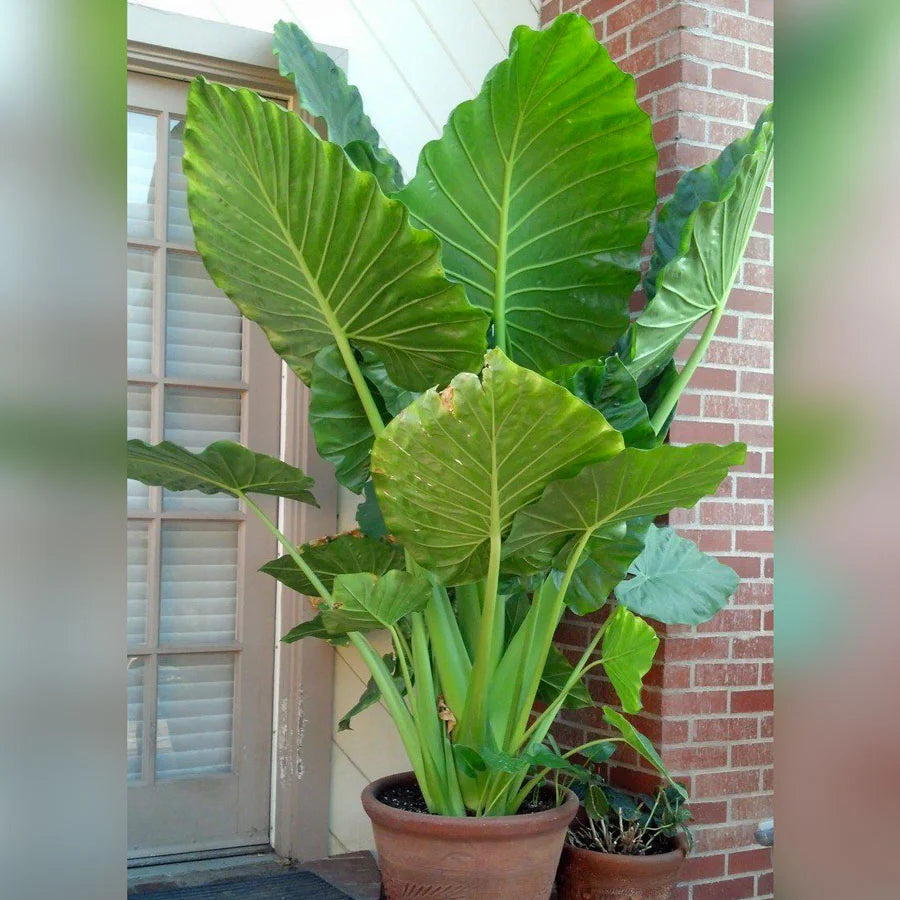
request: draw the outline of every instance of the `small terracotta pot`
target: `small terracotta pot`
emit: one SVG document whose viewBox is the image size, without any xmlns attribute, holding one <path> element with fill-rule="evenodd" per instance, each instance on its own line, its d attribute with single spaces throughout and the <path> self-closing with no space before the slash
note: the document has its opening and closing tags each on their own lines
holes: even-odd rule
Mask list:
<svg viewBox="0 0 900 900">
<path fill-rule="evenodd" d="M 403 811 L 384 804 L 378 798 L 387 788 L 416 784 L 412 772 L 379 779 L 367 786 L 362 795 L 363 807 L 372 821 L 385 900 L 411 900 L 415 898 L 452 900 L 549 900 L 566 831 L 578 809 L 578 799 L 570 790 L 562 806 L 542 812 L 498 817 L 448 817 Z"/>
<path fill-rule="evenodd" d="M 567 843 L 563 849 L 557 877 L 558 900 L 669 900 L 677 883 L 679 871 L 685 858 L 683 846 L 667 853 L 647 856 L 636 856 L 605 853 L 573 847 Z"/>
</svg>

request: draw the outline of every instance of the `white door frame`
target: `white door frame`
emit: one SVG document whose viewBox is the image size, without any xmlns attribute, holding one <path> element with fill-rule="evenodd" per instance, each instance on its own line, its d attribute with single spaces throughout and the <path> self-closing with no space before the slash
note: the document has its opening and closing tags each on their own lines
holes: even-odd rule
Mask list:
<svg viewBox="0 0 900 900">
<path fill-rule="evenodd" d="M 279 586 L 276 616 L 272 758 L 270 841 L 277 854 L 304 861 L 328 855 L 334 649 L 322 642 L 305 641 L 282 646 L 277 638 L 312 613 L 307 599 Z M 217 81 L 249 87 L 284 101 L 291 108 L 297 108 L 294 86 L 279 75 L 269 33 L 128 4 L 128 70 L 187 81 L 199 73 Z M 282 457 L 316 479 L 317 508 L 282 501 L 280 514 L 283 531 L 297 543 L 337 531 L 338 491 L 332 468 L 319 458 L 307 423 L 308 391 L 284 365 L 282 369 Z M 322 47 L 339 65 L 346 67 L 347 51 Z"/>
</svg>

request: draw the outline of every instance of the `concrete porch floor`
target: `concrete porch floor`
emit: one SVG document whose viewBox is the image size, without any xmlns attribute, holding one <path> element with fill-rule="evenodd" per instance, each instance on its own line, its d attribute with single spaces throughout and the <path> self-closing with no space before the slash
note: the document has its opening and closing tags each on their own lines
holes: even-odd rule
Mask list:
<svg viewBox="0 0 900 900">
<path fill-rule="evenodd" d="M 233 881 L 289 871 L 310 871 L 346 893 L 354 900 L 380 900 L 380 873 L 370 852 L 357 852 L 306 863 L 293 863 L 271 853 L 147 867 L 130 870 L 128 882 L 128 896 L 137 900 L 145 893 L 163 888 L 200 886 L 220 881 Z"/>
</svg>

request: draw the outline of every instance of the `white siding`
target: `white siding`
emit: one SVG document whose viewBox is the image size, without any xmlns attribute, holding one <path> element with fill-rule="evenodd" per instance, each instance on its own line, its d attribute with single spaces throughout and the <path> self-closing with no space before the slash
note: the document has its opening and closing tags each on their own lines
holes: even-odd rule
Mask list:
<svg viewBox="0 0 900 900">
<path fill-rule="evenodd" d="M 512 29 L 519 23 L 537 27 L 539 0 L 136 0 L 142 5 L 268 32 L 279 18 L 298 23 L 317 42 L 348 50 L 348 78 L 360 88 L 368 112 L 387 145 L 400 161 L 408 177 L 414 172 L 419 151 L 426 142 L 438 136 L 452 108 L 476 92 L 489 68 L 505 55 Z"/>
<path fill-rule="evenodd" d="M 279 18 L 297 22 L 316 42 L 348 50 L 348 78 L 360 88 L 367 111 L 385 143 L 400 161 L 408 178 L 413 174 L 421 146 L 438 136 L 453 106 L 475 94 L 488 70 L 506 54 L 511 31 L 517 24 L 538 25 L 539 0 L 138 0 L 142 5 L 268 32 Z M 403 748 L 384 709 L 378 705 L 359 717 L 352 731 L 334 735 L 330 820 L 332 853 L 373 847 L 370 828 L 359 803 L 359 794 L 367 781 L 407 767 Z M 335 655 L 335 722 L 356 701 L 369 676 L 355 653 L 345 649 Z"/>
</svg>

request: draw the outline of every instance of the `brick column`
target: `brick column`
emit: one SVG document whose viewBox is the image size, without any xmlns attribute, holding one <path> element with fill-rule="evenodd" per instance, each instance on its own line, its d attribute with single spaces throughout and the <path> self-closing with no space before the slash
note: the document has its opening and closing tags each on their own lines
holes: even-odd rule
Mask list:
<svg viewBox="0 0 900 900">
<path fill-rule="evenodd" d="M 669 523 L 740 573 L 742 581 L 733 602 L 714 619 L 698 628 L 660 626 L 661 648 L 648 680 L 640 726 L 657 745 L 669 768 L 690 786 L 697 844 L 677 900 L 741 900 L 774 896 L 770 851 L 754 847 L 753 832 L 757 821 L 773 814 L 773 459 L 773 339 L 772 196 L 768 187 L 739 278 L 706 359 L 683 398 L 670 436 L 673 443 L 746 441 L 748 463 L 729 477 L 717 494 L 691 511 L 675 510 Z M 639 102 L 652 118 L 660 159 L 658 195 L 667 200 L 682 172 L 709 161 L 723 146 L 749 129 L 773 94 L 773 0 L 544 0 L 542 24 L 564 11 L 579 11 L 594 23 L 597 36 L 623 68 L 635 75 Z M 558 737 L 575 744 L 600 732 L 595 711 L 566 714 Z M 558 643 L 572 652 L 584 646 L 597 622 L 567 619 L 558 632 Z M 633 755 L 616 768 L 613 778 L 627 786 L 646 789 L 654 780 Z M 609 686 L 598 679 L 590 686 L 597 700 L 609 700 Z M 692 346 L 690 337 L 681 352 L 686 359 Z"/>
</svg>

